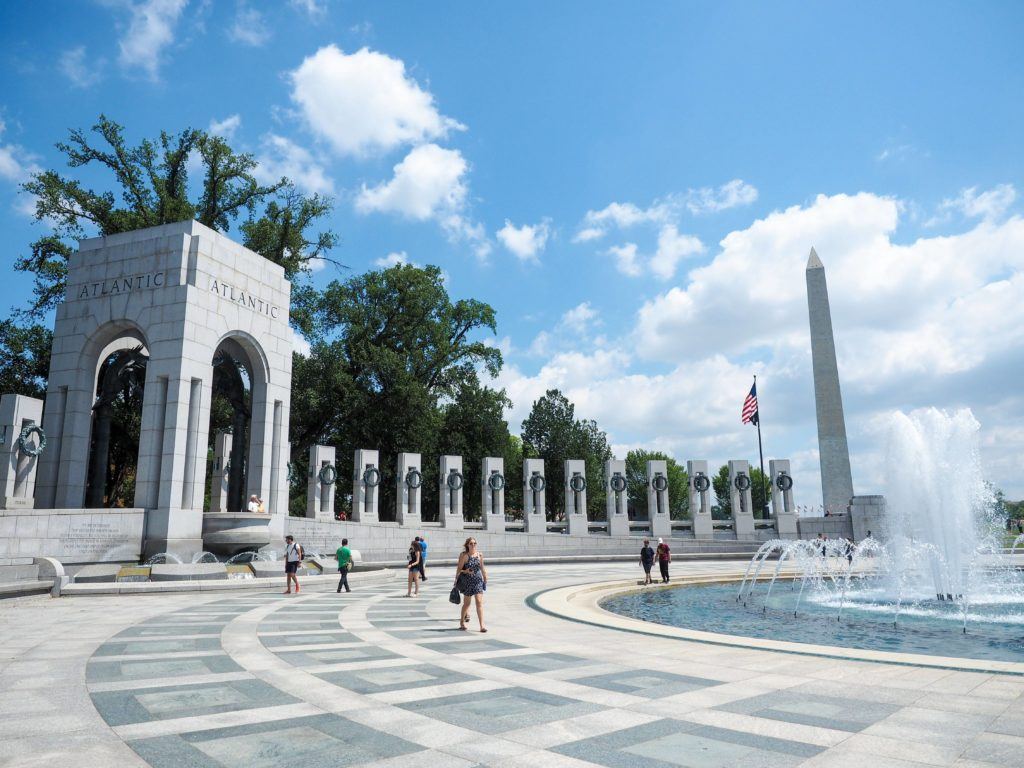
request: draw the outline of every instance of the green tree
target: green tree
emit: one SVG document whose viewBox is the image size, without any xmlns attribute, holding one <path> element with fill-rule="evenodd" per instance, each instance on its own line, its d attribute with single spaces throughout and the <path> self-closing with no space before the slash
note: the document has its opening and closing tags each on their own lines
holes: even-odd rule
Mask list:
<svg viewBox="0 0 1024 768">
<path fill-rule="evenodd" d="M 479 393 L 478 370 L 497 375 L 502 363 L 501 352 L 477 339 L 482 331 L 494 332 L 496 324 L 493 308 L 475 300 L 450 300 L 439 268 L 401 265 L 332 282 L 311 304 L 309 316 L 313 340 L 309 357 L 294 356 L 291 424 L 293 462 L 301 466 L 310 446 L 317 443 L 336 445 L 339 457 L 351 456 L 355 448 L 378 448 L 382 461 L 381 512 L 385 520 L 395 512 L 393 457 L 400 452 L 420 452 L 423 457 L 423 510 L 428 519 L 436 515 L 437 459 L 445 418 L 441 403 L 455 403 L 461 395 L 487 401 L 491 417 L 495 400 L 505 395 L 488 390 Z M 467 429 L 489 435 L 495 424 L 493 420 Z M 346 480 L 339 480 L 338 497 L 352 491 Z M 501 442 L 492 444 L 500 452 Z"/>
<path fill-rule="evenodd" d="M 722 520 L 731 518 L 731 501 L 729 475 L 729 469 L 727 464 L 723 464 L 719 469 L 717 473 L 712 479 L 712 484 L 715 495 L 716 504 L 712 508 L 712 518 L 715 520 Z"/>
<path fill-rule="evenodd" d="M 611 456 L 606 434 L 591 420 L 576 420 L 574 406 L 558 389 L 552 389 L 534 403 L 530 413 L 522 424 L 523 454 L 525 458 L 542 458 L 545 462 L 545 476 L 547 483 L 546 505 L 550 518 L 564 511 L 564 460 L 569 459 L 583 459 L 586 463 L 588 517 L 593 520 L 604 516 L 603 465 Z"/>
<path fill-rule="evenodd" d="M 519 436 L 508 434 L 502 453 L 506 478 L 505 495 L 505 503 L 506 513 L 518 519 L 522 519 L 523 501 L 523 445 L 522 440 Z"/>
<path fill-rule="evenodd" d="M 648 519 L 647 500 L 647 460 L 665 460 L 667 469 L 670 515 L 671 519 L 686 519 L 689 514 L 688 476 L 686 470 L 671 457 L 664 453 L 637 449 L 628 452 L 626 458 L 627 494 L 631 519 Z"/>
<path fill-rule="evenodd" d="M 0 321 L 0 393 L 8 393 L 40 398 L 45 396 L 52 340 L 52 332 L 44 326 L 35 324 L 23 325 L 10 320 Z"/>
<path fill-rule="evenodd" d="M 90 135 L 79 129 L 70 130 L 68 141 L 56 144 L 72 169 L 99 168 L 113 177 L 112 189 L 95 190 L 85 186 L 83 181 L 47 169 L 21 186 L 36 200 L 35 218 L 53 231 L 32 243 L 29 254 L 18 259 L 14 268 L 34 274 L 34 294 L 26 313 L 39 318 L 63 300 L 69 259 L 75 248 L 74 241 L 90 235 L 108 235 L 191 219 L 223 232 L 245 211 L 250 218 L 243 227 L 243 242 L 261 255 L 283 265 L 290 278 L 307 269 L 312 259 L 320 259 L 337 240 L 330 230 L 311 238 L 305 232 L 330 210 L 330 201 L 318 196 L 303 198 L 285 178 L 272 185 L 260 185 L 253 174 L 257 164 L 253 155 L 235 153 L 224 139 L 190 127 L 174 135 L 163 131 L 155 141 L 145 140 L 133 147 L 126 142 L 123 127 L 101 114 Z M 198 158 L 202 174 L 198 192 L 190 198 L 189 157 Z M 256 206 L 268 203 L 263 217 L 255 217 Z"/>
</svg>

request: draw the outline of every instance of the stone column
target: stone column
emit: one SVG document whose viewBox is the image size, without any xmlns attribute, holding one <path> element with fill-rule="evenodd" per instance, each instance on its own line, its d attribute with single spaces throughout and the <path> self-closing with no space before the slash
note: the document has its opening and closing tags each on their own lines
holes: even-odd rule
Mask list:
<svg viewBox="0 0 1024 768">
<path fill-rule="evenodd" d="M 648 514 L 651 536 L 656 537 L 671 537 L 671 521 L 669 509 L 669 501 L 667 467 L 667 462 L 663 460 L 648 460 L 647 465 L 647 480 Z"/>
<path fill-rule="evenodd" d="M 42 444 L 42 436 L 34 430 L 26 438 L 24 451 L 18 441 L 24 429 L 34 427 L 41 429 L 43 405 L 43 400 L 20 395 L 4 394 L 0 400 L 0 435 L 0 509 L 30 509 L 34 507 L 35 482 L 39 453 L 33 456 L 31 452 L 38 451 Z"/>
<path fill-rule="evenodd" d="M 210 493 L 210 513 L 228 512 L 229 464 L 229 458 L 232 452 L 232 434 L 224 432 L 220 432 L 215 435 L 214 446 L 214 456 L 211 474 Z"/>
<path fill-rule="evenodd" d="M 609 536 L 629 536 L 628 501 L 628 485 L 626 475 L 626 466 L 624 460 L 611 459 L 606 461 L 604 471 L 604 476 L 606 499 L 606 517 Z"/>
<path fill-rule="evenodd" d="M 422 521 L 422 515 L 421 496 L 423 479 L 421 457 L 420 453 L 399 453 L 397 462 L 396 485 L 396 512 L 397 522 L 402 526 L 418 528 Z"/>
<path fill-rule="evenodd" d="M 442 527 L 454 530 L 462 530 L 464 526 L 463 488 L 464 484 L 462 457 L 458 456 L 444 455 L 440 457 L 439 517 Z"/>
<path fill-rule="evenodd" d="M 527 533 L 547 533 L 545 494 L 546 494 L 546 480 L 544 474 L 544 463 L 542 459 L 525 459 L 523 475 L 524 479 L 523 502 L 524 528 Z"/>
<path fill-rule="evenodd" d="M 336 450 L 334 446 L 312 445 L 309 452 L 309 463 L 306 518 L 322 520 L 334 520 L 335 497 L 338 475 L 336 464 Z"/>
<path fill-rule="evenodd" d="M 752 512 L 751 481 L 748 462 L 744 460 L 729 460 L 730 497 L 734 528 L 737 538 L 743 540 L 751 540 L 755 537 L 754 520 Z"/>
<path fill-rule="evenodd" d="M 589 534 L 589 529 L 587 513 L 587 487 L 584 460 L 564 460 L 564 506 L 568 535 L 585 536 Z"/>
<path fill-rule="evenodd" d="M 505 487 L 506 481 L 504 473 L 503 458 L 497 457 L 488 457 L 483 459 L 482 464 L 481 483 L 482 515 L 484 528 L 489 531 L 504 532 L 505 528 Z"/>
<path fill-rule="evenodd" d="M 790 470 L 790 460 L 772 459 L 769 462 L 769 472 L 771 483 L 772 511 L 777 533 L 780 538 L 798 538 L 795 508 L 793 500 L 792 486 L 793 482 Z"/>
<path fill-rule="evenodd" d="M 691 460 L 686 463 L 689 480 L 689 489 L 690 511 L 695 539 L 709 540 L 713 538 L 713 523 L 710 508 L 710 496 L 713 490 L 712 485 L 712 479 L 708 472 L 708 462 L 704 460 Z"/>
<path fill-rule="evenodd" d="M 352 519 L 357 522 L 374 523 L 379 522 L 379 486 L 381 478 L 379 467 L 379 454 L 377 450 L 357 449 L 355 453 L 353 477 L 352 508 Z"/>
</svg>

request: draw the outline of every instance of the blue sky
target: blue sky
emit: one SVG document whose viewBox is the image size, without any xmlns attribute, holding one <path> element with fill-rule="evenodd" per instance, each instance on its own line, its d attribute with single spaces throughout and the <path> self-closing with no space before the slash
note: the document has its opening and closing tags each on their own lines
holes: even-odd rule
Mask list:
<svg viewBox="0 0 1024 768">
<path fill-rule="evenodd" d="M 262 159 L 268 174 L 286 173 L 308 190 L 330 193 L 338 203 L 331 225 L 343 238 L 334 256 L 358 272 L 397 259 L 441 265 L 453 295 L 478 297 L 496 307 L 507 366 L 498 383 L 514 398 L 513 429 L 547 386 L 559 386 L 607 430 L 618 452 L 638 445 L 668 450 L 680 458 L 756 458 L 756 434 L 739 423 L 739 408 L 753 373 L 759 374 L 767 455 L 794 458 L 800 503 L 815 504 L 818 478 L 802 267 L 813 244 L 828 269 L 858 493 L 878 491 L 882 481 L 887 415 L 894 409 L 971 407 L 980 423 L 987 473 L 1013 497 L 1024 496 L 1024 400 L 1017 385 L 1024 370 L 1024 222 L 1020 219 L 1024 115 L 1024 7 L 1017 3 L 462 3 L 190 0 L 3 3 L 0 12 L 0 218 L 9 264 L 37 234 L 16 186 L 31 170 L 59 162 L 53 146 L 72 127 L 89 127 L 101 111 L 125 125 L 132 140 L 189 126 L 215 129 Z M 5 279 L 0 298 L 15 306 L 29 290 L 28 278 Z M 313 276 L 320 283 L 337 276 L 329 266 Z"/>
</svg>

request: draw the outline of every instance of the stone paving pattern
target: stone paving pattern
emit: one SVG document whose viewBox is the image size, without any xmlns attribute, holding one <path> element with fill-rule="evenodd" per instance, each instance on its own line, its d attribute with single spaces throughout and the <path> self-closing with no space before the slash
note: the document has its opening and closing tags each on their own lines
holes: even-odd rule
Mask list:
<svg viewBox="0 0 1024 768">
<path fill-rule="evenodd" d="M 493 566 L 487 599 L 488 635 L 457 631 L 457 608 L 447 603 L 450 569 L 436 571 L 419 598 L 407 599 L 398 582 L 338 596 L 332 592 L 152 595 L 61 599 L 29 598 L 0 602 L 0 766 L 116 766 L 277 768 L 282 765 L 450 768 L 727 767 L 886 768 L 1024 766 L 1024 677 L 810 657 L 652 637 L 574 623 L 532 610 L 524 598 L 545 588 L 635 576 L 633 565 Z M 681 563 L 676 571 L 713 573 L 734 572 L 740 563 Z"/>
</svg>

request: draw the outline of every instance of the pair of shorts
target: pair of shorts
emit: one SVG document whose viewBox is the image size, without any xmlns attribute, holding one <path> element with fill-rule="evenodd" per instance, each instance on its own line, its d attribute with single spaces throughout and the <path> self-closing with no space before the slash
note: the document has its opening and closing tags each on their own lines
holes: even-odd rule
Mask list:
<svg viewBox="0 0 1024 768">
<path fill-rule="evenodd" d="M 297 573 L 299 563 L 296 561 L 287 561 L 285 565 L 285 574 L 293 574 Z"/>
</svg>

